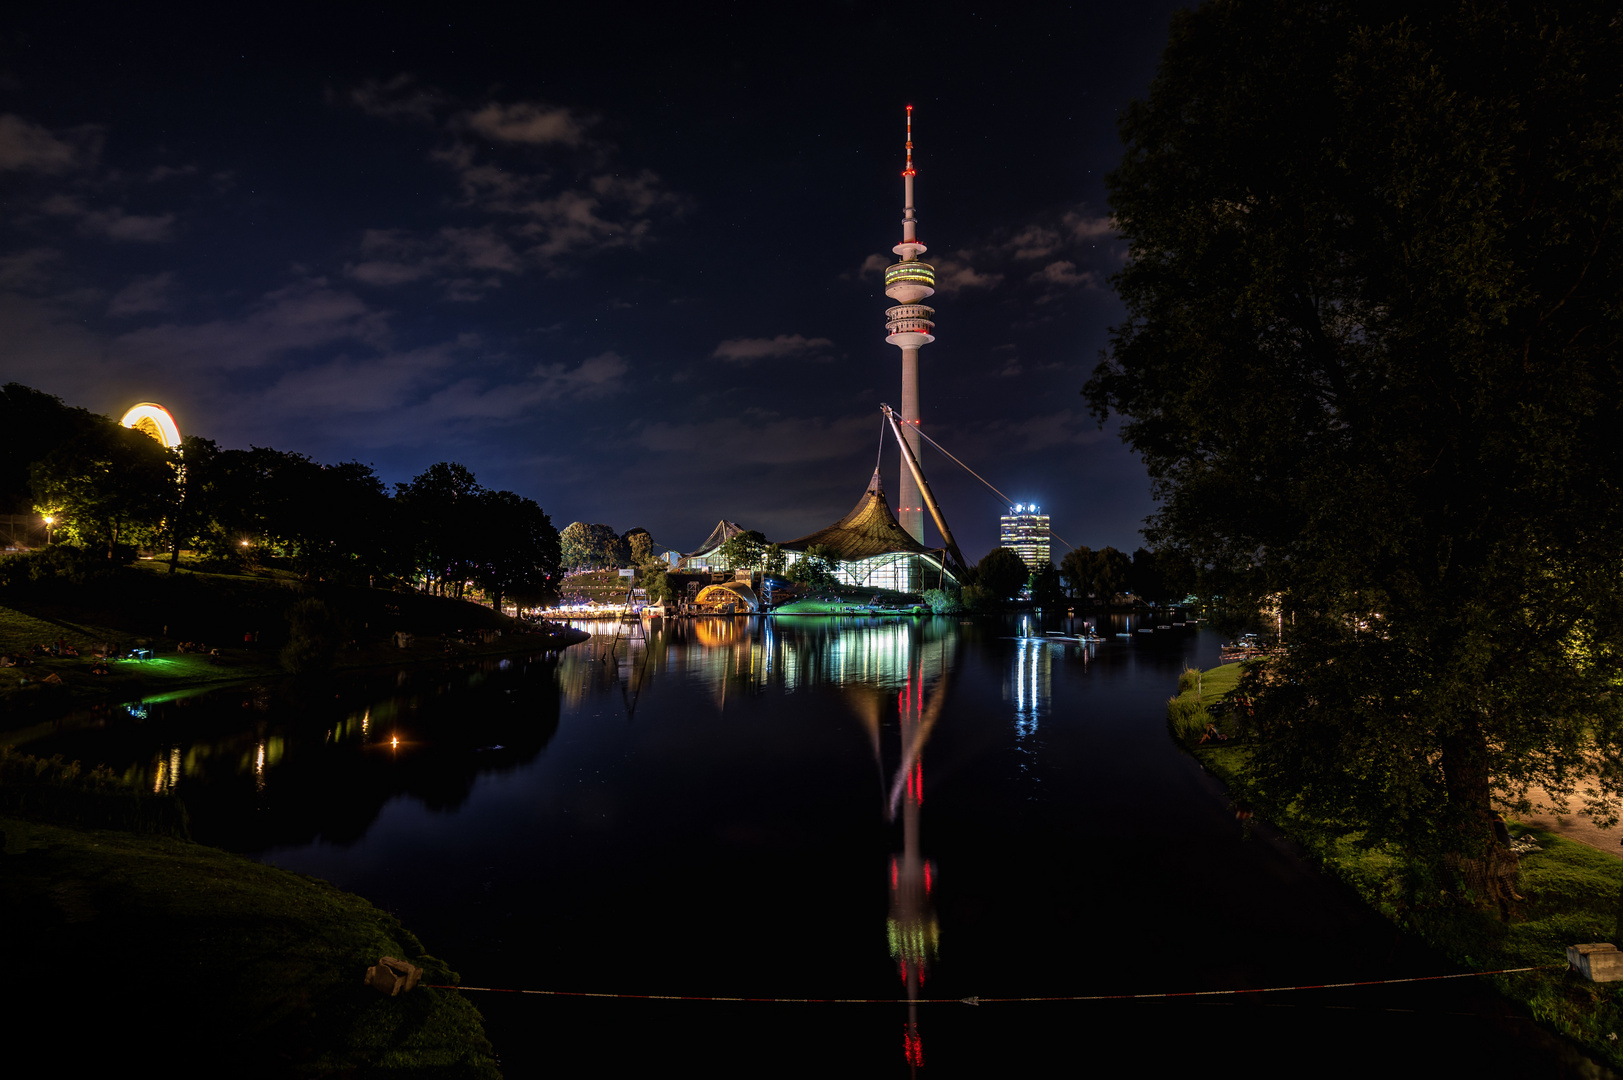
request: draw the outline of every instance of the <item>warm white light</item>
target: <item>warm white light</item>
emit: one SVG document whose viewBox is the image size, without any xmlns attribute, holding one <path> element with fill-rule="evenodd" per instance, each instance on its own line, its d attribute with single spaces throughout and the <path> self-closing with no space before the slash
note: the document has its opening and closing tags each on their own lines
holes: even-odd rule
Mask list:
<svg viewBox="0 0 1623 1080">
<path fill-rule="evenodd" d="M 145 402 L 133 406 L 121 420 L 123 426 L 139 430 L 164 444 L 167 448 L 174 449 L 180 447 L 181 439 L 177 425 L 169 411 L 157 403 Z"/>
</svg>

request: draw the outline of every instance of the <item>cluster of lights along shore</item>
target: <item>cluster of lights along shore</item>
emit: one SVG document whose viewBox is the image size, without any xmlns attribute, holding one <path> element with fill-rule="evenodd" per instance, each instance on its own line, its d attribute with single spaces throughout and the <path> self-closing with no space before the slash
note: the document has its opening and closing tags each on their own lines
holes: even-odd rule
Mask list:
<svg viewBox="0 0 1623 1080">
<path fill-rule="evenodd" d="M 914 176 L 911 128 L 913 106 L 907 105 L 906 165 L 902 174 L 904 184 L 903 240 L 892 249 L 901 261 L 888 267 L 885 272 L 885 294 L 898 304 L 886 310 L 888 342 L 902 350 L 901 431 L 916 459 L 921 447 L 919 432 L 918 354 L 920 347 L 933 341 L 934 309 L 919 303 L 934 294 L 934 268 L 918 259 L 928 248 L 917 239 L 917 222 L 914 204 Z M 921 493 L 904 459 L 899 469 L 900 477 L 896 514 L 901 527 L 918 542 L 923 540 L 923 506 Z"/>
<path fill-rule="evenodd" d="M 1011 513 L 1001 516 L 1000 546 L 1014 551 L 1031 570 L 1035 571 L 1049 564 L 1051 555 L 1050 540 L 1050 519 L 1048 515 L 1039 513 L 1038 504 L 1013 504 Z"/>
</svg>

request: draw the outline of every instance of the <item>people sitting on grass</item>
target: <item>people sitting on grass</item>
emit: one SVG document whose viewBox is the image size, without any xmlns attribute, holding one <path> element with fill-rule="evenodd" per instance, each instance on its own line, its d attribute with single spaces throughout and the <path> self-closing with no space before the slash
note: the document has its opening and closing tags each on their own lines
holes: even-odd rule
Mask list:
<svg viewBox="0 0 1623 1080">
<path fill-rule="evenodd" d="M 1199 742 L 1203 744 L 1209 741 L 1227 741 L 1228 736 L 1222 733 L 1215 727 L 1215 723 L 1209 722 L 1200 738 Z"/>
<path fill-rule="evenodd" d="M 111 668 L 105 659 L 100 659 L 93 664 L 90 670 L 90 674 L 96 676 L 107 675 L 111 673 Z"/>
</svg>

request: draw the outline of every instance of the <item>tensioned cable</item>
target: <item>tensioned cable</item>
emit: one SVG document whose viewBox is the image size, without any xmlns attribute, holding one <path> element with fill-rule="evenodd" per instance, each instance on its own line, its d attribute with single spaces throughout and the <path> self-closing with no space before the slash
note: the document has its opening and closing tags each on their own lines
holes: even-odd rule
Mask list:
<svg viewBox="0 0 1623 1080">
<path fill-rule="evenodd" d="M 584 998 L 745 1003 L 816 1004 L 883 1004 L 887 1005 L 1024 1003 L 1043 1002 L 1089 1002 L 1214 997 L 1429 982 L 1528 972 L 1567 966 L 1561 963 L 1518 968 L 1440 975 L 1259 988 L 1126 994 L 1063 995 L 1012 997 L 918 998 L 788 998 L 625 993 L 522 989 L 423 984 L 435 989 Z"/>
<path fill-rule="evenodd" d="M 882 467 L 883 447 L 885 439 L 887 424 L 885 418 L 881 415 L 879 434 L 878 446 L 876 454 L 876 472 Z"/>
<path fill-rule="evenodd" d="M 981 476 L 920 429 L 913 429 L 938 450 L 968 472 L 1001 498 L 1005 504 L 1014 505 L 1013 500 L 1010 499 L 983 477 Z M 1051 536 L 1075 551 L 1075 546 L 1050 530 Z"/>
</svg>

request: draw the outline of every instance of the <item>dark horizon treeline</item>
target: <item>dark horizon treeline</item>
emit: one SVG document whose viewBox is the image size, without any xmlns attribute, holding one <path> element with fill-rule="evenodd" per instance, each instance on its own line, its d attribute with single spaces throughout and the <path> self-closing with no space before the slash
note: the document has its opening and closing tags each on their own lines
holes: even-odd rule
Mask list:
<svg viewBox="0 0 1623 1080">
<path fill-rule="evenodd" d="M 1172 553 L 1139 548 L 1130 555 L 1109 546 L 1094 550 L 1084 546 L 1067 552 L 1058 563 L 1058 577 L 1070 597 L 1081 599 L 1094 598 L 1098 603 L 1109 604 L 1115 595 L 1125 593 L 1156 603 L 1178 600 L 1198 591 L 1197 576 L 1192 564 Z"/>
<path fill-rule="evenodd" d="M 559 576 L 559 536 L 549 517 L 531 498 L 481 487 L 471 470 L 450 461 L 437 464 L 391 491 L 370 465 L 355 461 L 326 465 L 298 453 L 262 447 L 224 449 L 208 438 L 184 436 L 178 454 L 140 432 L 17 383 L 0 388 L 0 429 L 9 432 L 0 454 L 0 503 L 6 513 L 50 513 L 56 538 L 128 562 L 140 547 L 170 555 L 188 549 L 222 568 L 253 568 L 268 557 L 282 559 L 306 580 L 377 586 L 404 585 L 461 598 L 470 584 L 482 590 L 498 610 L 504 598 L 538 602 L 553 593 Z"/>
</svg>

